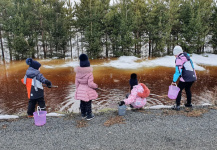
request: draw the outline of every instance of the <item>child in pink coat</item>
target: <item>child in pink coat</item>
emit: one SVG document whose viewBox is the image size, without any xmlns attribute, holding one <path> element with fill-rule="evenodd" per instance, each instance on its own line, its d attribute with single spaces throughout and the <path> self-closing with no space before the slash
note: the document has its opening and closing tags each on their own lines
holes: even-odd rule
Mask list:
<svg viewBox="0 0 217 150">
<path fill-rule="evenodd" d="M 91 105 L 92 101 L 93 100 L 99 97 L 95 89 L 99 88 L 98 87 L 98 85 L 94 83 L 93 72 L 92 74 L 93 69 L 94 68 L 90 67 L 90 63 L 86 54 L 82 54 L 79 56 L 80 62 L 80 67 L 76 67 L 75 70 L 76 74 L 75 83 L 76 86 L 75 99 L 80 100 L 81 100 L 80 107 L 82 118 L 87 118 L 85 119 L 90 120 L 94 118 L 94 114 L 93 116 L 92 111 Z"/>
<path fill-rule="evenodd" d="M 125 104 L 130 105 L 134 108 L 142 108 L 146 103 L 146 97 L 148 97 L 150 93 L 150 91 L 145 84 L 141 83 L 138 84 L 137 78 L 136 74 L 132 74 L 131 77 L 130 82 L 131 88 L 131 92 L 129 96 L 123 101 L 121 101 L 119 105 L 121 106 Z"/>
</svg>

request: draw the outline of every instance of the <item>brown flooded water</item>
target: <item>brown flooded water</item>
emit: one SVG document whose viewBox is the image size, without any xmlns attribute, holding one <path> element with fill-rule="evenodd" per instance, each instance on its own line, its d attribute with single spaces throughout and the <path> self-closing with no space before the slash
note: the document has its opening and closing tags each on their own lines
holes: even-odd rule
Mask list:
<svg viewBox="0 0 217 150">
<path fill-rule="evenodd" d="M 141 68 L 136 70 L 120 69 L 110 67 L 100 66 L 103 62 L 108 62 L 108 60 L 91 60 L 90 62 L 94 69 L 94 81 L 98 84 L 100 88 L 106 91 L 98 91 L 99 97 L 97 100 L 93 101 L 93 110 L 98 111 L 107 108 L 117 108 L 117 103 L 124 99 L 129 90 L 129 79 L 131 73 L 137 73 L 139 81 L 145 83 L 151 91 L 151 95 L 147 99 L 147 107 L 157 105 L 170 105 L 174 104 L 174 101 L 167 98 L 168 87 L 171 83 L 175 69 L 167 67 L 157 67 Z M 41 60 L 40 62 L 42 65 L 41 72 L 45 77 L 51 81 L 53 85 L 58 85 L 58 88 L 50 88 L 52 89 L 45 88 L 45 100 L 48 112 L 58 111 L 59 112 L 79 112 L 79 101 L 74 99 L 75 87 L 74 83 L 75 79 L 74 67 L 58 67 L 72 60 L 55 60 L 45 61 Z M 21 78 L 23 78 L 28 67 L 25 63 L 25 61 L 15 61 L 7 64 L 0 63 L 0 114 L 25 114 L 27 110 L 28 102 L 25 86 L 21 82 Z M 217 81 L 217 67 L 203 66 L 207 70 L 203 71 L 197 71 L 198 81 L 192 86 L 192 103 L 197 105 L 205 103 L 212 103 L 214 99 L 215 88 Z M 185 93 L 183 90 L 182 103 L 185 103 Z M 46 65 L 55 66 L 54 68 L 45 68 Z"/>
</svg>

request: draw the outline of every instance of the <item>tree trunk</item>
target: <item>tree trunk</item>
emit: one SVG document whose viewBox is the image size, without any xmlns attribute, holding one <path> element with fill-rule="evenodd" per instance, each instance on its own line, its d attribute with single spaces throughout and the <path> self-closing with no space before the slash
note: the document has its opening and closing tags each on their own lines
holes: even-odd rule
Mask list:
<svg viewBox="0 0 217 150">
<path fill-rule="evenodd" d="M 12 56 L 11 43 L 9 36 L 9 33 L 7 33 L 7 36 L 8 46 L 10 58 L 10 61 L 12 61 Z"/>
<path fill-rule="evenodd" d="M 83 47 L 83 42 L 81 43 L 82 45 L 82 53 L 83 55 L 83 51 L 84 45 Z M 81 33 L 81 40 L 82 42 L 82 38 L 83 38 Z"/>
<path fill-rule="evenodd" d="M 173 40 L 172 44 L 173 48 L 172 46 L 173 49 L 175 46 L 175 36 L 173 36 Z"/>
<path fill-rule="evenodd" d="M 70 35 L 70 42 L 71 54 L 71 60 L 73 56 L 72 53 L 72 42 L 71 41 L 72 39 Z"/>
<path fill-rule="evenodd" d="M 151 41 L 149 37 L 149 57 L 151 57 Z"/>
<path fill-rule="evenodd" d="M 41 33 L 42 37 L 42 45 L 44 54 L 44 58 L 46 58 L 46 52 L 44 40 L 44 36 L 43 27 L 42 28 L 43 24 L 41 16 L 40 19 L 41 31 L 42 29 Z"/>
<path fill-rule="evenodd" d="M 82 38 L 83 38 L 82 34 L 83 36 L 83 32 L 81 32 L 81 46 L 82 52 L 83 54 L 83 39 Z"/>
<path fill-rule="evenodd" d="M 136 54 L 138 54 L 139 50 L 139 41 L 138 43 L 137 41 L 136 47 Z M 138 42 L 139 37 L 139 32 L 137 30 L 136 38 L 137 40 Z"/>
<path fill-rule="evenodd" d="M 106 58 L 108 58 L 108 44 L 107 39 L 108 41 L 107 32 L 106 35 Z"/>
<path fill-rule="evenodd" d="M 48 51 L 48 47 L 47 40 L 46 38 L 45 45 L 45 51 L 47 52 Z M 47 55 L 46 56 L 47 58 Z"/>
<path fill-rule="evenodd" d="M 171 42 L 171 33 L 170 35 L 167 47 L 167 55 L 170 55 Z"/>
<path fill-rule="evenodd" d="M 37 55 L 37 59 L 39 59 L 39 52 L 38 41 L 38 37 L 36 37 L 36 43 Z"/>
<path fill-rule="evenodd" d="M 33 45 L 31 49 L 32 49 L 32 58 L 35 58 L 35 50 Z M 33 37 L 31 37 L 32 41 L 33 44 L 34 42 Z M 29 45 L 29 44 L 28 43 L 28 45 Z"/>
<path fill-rule="evenodd" d="M 36 53 L 32 52 L 32 58 L 35 58 L 35 54 Z"/>
<path fill-rule="evenodd" d="M 137 48 L 137 43 L 135 41 L 134 48 L 134 53 L 136 56 Z M 134 32 L 135 39 L 137 40 L 137 36 Z"/>
<path fill-rule="evenodd" d="M 177 32 L 177 41 L 176 45 L 178 45 L 178 43 L 179 37 Z"/>
<path fill-rule="evenodd" d="M 53 53 L 51 41 L 50 39 L 50 49 L 51 59 L 53 57 Z"/>
<path fill-rule="evenodd" d="M 141 55 L 142 48 L 141 50 L 142 46 L 141 33 L 139 35 L 140 40 L 139 47 L 139 54 Z"/>
<path fill-rule="evenodd" d="M 43 50 L 44 54 L 44 58 L 46 58 L 46 53 L 45 44 L 43 40 L 42 42 Z"/>
<path fill-rule="evenodd" d="M 58 44 L 55 42 L 56 43 L 55 46 L 56 56 L 57 54 Z"/>
<path fill-rule="evenodd" d="M 63 45 L 63 54 L 65 60 L 65 49 Z"/>
<path fill-rule="evenodd" d="M 78 38 L 78 34 L 77 37 L 77 53 L 79 59 L 79 49 Z"/>
<path fill-rule="evenodd" d="M 0 37 L 1 43 L 2 55 L 2 59 L 4 60 L 5 59 L 4 54 L 4 50 L 2 37 L 1 30 L 1 26 L 0 28 Z"/>
</svg>

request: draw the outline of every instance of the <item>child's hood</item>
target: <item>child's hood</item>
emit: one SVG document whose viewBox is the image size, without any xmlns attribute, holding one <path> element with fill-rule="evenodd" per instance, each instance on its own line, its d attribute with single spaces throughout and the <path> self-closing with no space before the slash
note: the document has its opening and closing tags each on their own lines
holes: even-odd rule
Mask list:
<svg viewBox="0 0 217 150">
<path fill-rule="evenodd" d="M 27 79 L 28 78 L 33 78 L 37 76 L 39 73 L 40 75 L 40 71 L 35 69 L 31 67 L 29 67 L 26 72 Z"/>
<path fill-rule="evenodd" d="M 145 84 L 141 83 L 139 83 L 137 89 L 138 87 L 138 94 L 137 95 L 142 98 L 145 98 L 149 96 L 150 92 L 150 91 Z M 144 90 L 141 90 L 142 89 Z"/>
<path fill-rule="evenodd" d="M 91 73 L 92 73 L 93 69 L 92 67 L 75 67 L 74 71 L 76 72 L 76 77 L 81 78 Z"/>
</svg>

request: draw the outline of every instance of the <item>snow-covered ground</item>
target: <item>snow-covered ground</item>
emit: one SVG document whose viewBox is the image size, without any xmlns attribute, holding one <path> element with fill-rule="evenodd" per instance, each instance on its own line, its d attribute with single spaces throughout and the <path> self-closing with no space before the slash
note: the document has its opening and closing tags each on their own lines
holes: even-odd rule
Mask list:
<svg viewBox="0 0 217 150">
<path fill-rule="evenodd" d="M 122 56 L 115 60 L 111 60 L 110 62 L 102 64 L 96 65 L 99 67 L 101 66 L 112 67 L 120 69 L 137 69 L 143 67 L 156 67 L 160 66 L 167 67 L 175 67 L 175 57 L 173 56 L 167 56 L 150 60 L 143 60 L 140 58 L 133 56 Z M 206 69 L 203 67 L 199 65 L 216 66 L 217 66 L 217 55 L 213 54 L 206 54 L 200 55 L 196 54 L 192 54 L 191 59 L 192 59 L 196 70 L 200 71 L 204 71 Z M 79 66 L 79 60 L 71 62 L 66 62 L 65 64 L 61 65 L 44 65 L 43 67 L 47 68 L 66 67 L 72 67 Z"/>
<path fill-rule="evenodd" d="M 136 62 L 137 60 L 141 60 L 139 58 L 132 56 L 123 56 L 118 59 L 119 60 L 112 61 L 108 63 L 105 63 L 104 66 L 108 66 L 121 69 L 137 69 L 141 67 L 155 67 L 159 66 L 170 67 L 175 67 L 175 57 L 173 56 L 167 56 L 150 60 L 145 60 L 140 62 Z M 198 65 L 216 66 L 217 66 L 217 55 L 213 54 L 205 54 L 203 55 L 193 54 L 191 57 L 194 63 L 195 69 L 201 71 L 205 70 L 205 68 Z"/>
<path fill-rule="evenodd" d="M 20 117 L 16 115 L 15 115 L 0 115 L 0 120 L 3 119 L 15 119 Z M 64 116 L 64 114 L 54 113 L 56 112 L 52 112 L 45 115 L 48 116 L 57 117 L 60 116 Z"/>
<path fill-rule="evenodd" d="M 19 118 L 19 116 L 13 115 L 0 115 L 0 119 L 14 119 Z"/>
<path fill-rule="evenodd" d="M 143 109 L 169 109 L 173 107 L 170 105 L 154 105 L 156 106 L 146 107 Z M 0 115 L 0 120 L 3 119 L 15 119 L 20 117 L 16 115 L 15 115 Z M 53 117 L 66 116 L 64 114 L 54 113 L 56 112 L 53 112 L 46 114 L 46 116 Z M 200 106 L 209 106 L 213 105 L 209 103 L 205 103 Z M 77 113 L 79 112 L 74 112 Z M 79 102 L 78 100 L 77 102 Z M 128 109 L 130 109 L 129 107 Z"/>
</svg>

